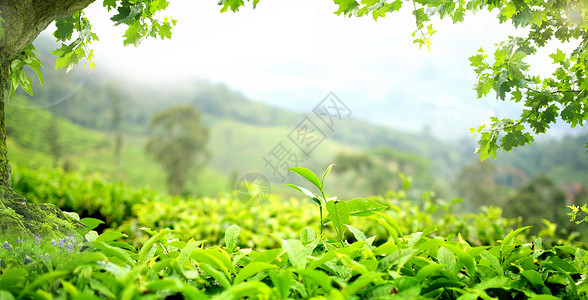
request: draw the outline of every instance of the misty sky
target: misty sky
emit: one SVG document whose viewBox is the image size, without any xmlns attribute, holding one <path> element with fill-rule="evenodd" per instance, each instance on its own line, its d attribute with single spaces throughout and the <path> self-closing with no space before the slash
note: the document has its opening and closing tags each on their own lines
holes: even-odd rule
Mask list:
<svg viewBox="0 0 588 300">
<path fill-rule="evenodd" d="M 517 117 L 520 108 L 511 103 L 500 102 L 492 97 L 482 100 L 476 99 L 474 89 L 475 77 L 467 59 L 481 47 L 491 50 L 493 45 L 515 32 L 511 25 L 498 25 L 497 19 L 491 14 L 481 13 L 468 17 L 465 23 L 454 25 L 448 20 L 438 21 L 431 51 L 420 49 L 412 41 L 411 33 L 414 29 L 414 19 L 407 9 L 376 22 L 370 17 L 349 19 L 332 13 L 338 9 L 332 2 L 311 0 L 298 1 L 270 0 L 261 1 L 255 10 L 248 6 L 237 13 L 230 12 L 221 14 L 216 1 L 172 1 L 163 17 L 169 15 L 178 20 L 171 40 L 147 39 L 138 48 L 122 46 L 124 26 L 114 27 L 108 18 L 114 13 L 106 11 L 99 0 L 85 11 L 101 41 L 94 43 L 97 68 L 125 80 L 155 85 L 170 86 L 175 82 L 197 78 L 224 83 L 251 99 L 303 112 L 309 111 L 331 90 L 347 104 L 357 118 L 416 132 L 428 126 L 437 137 L 466 136 L 469 128 L 485 122 L 492 113 L 500 117 Z M 538 72 L 549 70 L 549 62 L 542 64 L 536 60 L 534 66 Z"/>
</svg>

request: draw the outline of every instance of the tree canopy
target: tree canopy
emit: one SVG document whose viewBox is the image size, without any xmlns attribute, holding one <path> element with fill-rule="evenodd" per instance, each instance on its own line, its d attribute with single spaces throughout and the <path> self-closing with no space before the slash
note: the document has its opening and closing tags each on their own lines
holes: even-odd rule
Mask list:
<svg viewBox="0 0 588 300">
<path fill-rule="evenodd" d="M 163 169 L 167 172 L 167 181 L 170 194 L 179 195 L 183 190 L 185 180 L 190 171 L 195 168 L 202 167 L 204 163 L 202 158 L 206 157 L 206 152 L 205 147 L 208 140 L 209 134 L 208 128 L 203 125 L 200 121 L 200 112 L 190 104 L 185 104 L 172 107 L 151 117 L 151 127 L 154 131 L 153 135 L 148 141 L 146 145 L 146 151 L 162 164 Z"/>
</svg>

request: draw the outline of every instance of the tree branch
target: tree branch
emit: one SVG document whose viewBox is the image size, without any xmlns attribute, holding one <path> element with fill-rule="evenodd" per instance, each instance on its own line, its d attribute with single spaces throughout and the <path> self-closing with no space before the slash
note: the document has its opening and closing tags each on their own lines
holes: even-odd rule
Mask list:
<svg viewBox="0 0 588 300">
<path fill-rule="evenodd" d="M 0 61 L 4 61 L 11 60 L 15 54 L 19 53 L 27 46 L 33 42 L 42 31 L 46 29 L 49 24 L 58 19 L 70 16 L 76 12 L 81 10 L 96 0 L 0 0 L 0 13 L 5 22 L 2 25 L 5 32 L 5 36 L 0 42 Z"/>
</svg>

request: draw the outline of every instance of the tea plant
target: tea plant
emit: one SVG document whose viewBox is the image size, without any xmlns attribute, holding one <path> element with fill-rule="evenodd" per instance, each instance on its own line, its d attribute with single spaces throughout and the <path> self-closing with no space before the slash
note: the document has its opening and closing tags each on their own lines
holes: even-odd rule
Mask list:
<svg viewBox="0 0 588 300">
<path fill-rule="evenodd" d="M 376 212 L 386 209 L 385 206 L 373 200 L 363 198 L 346 201 L 339 201 L 337 197 L 327 198 L 324 191 L 324 182 L 325 178 L 330 172 L 334 164 L 332 164 L 327 167 L 320 180 L 316 174 L 310 170 L 302 167 L 288 168 L 292 171 L 303 177 L 319 189 L 321 195 L 318 195 L 302 187 L 291 184 L 286 184 L 300 191 L 306 196 L 313 200 L 319 206 L 320 222 L 320 238 L 323 237 L 325 223 L 331 222 L 335 230 L 339 241 L 342 246 L 345 246 L 344 233 L 348 227 L 354 234 L 359 231 L 349 225 L 350 216 L 357 216 L 364 217 L 369 216 Z M 323 205 L 329 214 L 326 218 L 323 218 Z"/>
<path fill-rule="evenodd" d="M 92 231 L 54 241 L 7 241 L 0 245 L 0 299 L 295 299 L 584 299 L 588 297 L 588 256 L 583 246 L 577 247 L 565 239 L 550 247 L 541 237 L 529 238 L 526 234 L 528 227 L 507 230 L 517 221 L 502 218 L 498 208 L 488 208 L 481 214 L 455 215 L 451 207 L 460 200 L 444 201 L 437 199 L 430 193 L 425 195 L 422 207 L 415 206 L 398 193 L 391 198 L 374 197 L 365 199 L 341 200 L 326 195 L 323 185 L 331 165 L 320 179 L 312 171 L 302 168 L 293 170 L 318 188 L 318 193 L 295 186 L 319 206 L 319 235 L 310 225 L 318 220 L 303 203 L 278 201 L 262 208 L 235 208 L 228 204 L 240 203 L 225 199 L 195 199 L 186 201 L 176 198 L 141 202 L 133 206 L 135 225 L 123 226 L 125 233 L 110 228 L 99 235 Z M 81 219 L 91 229 L 101 221 L 89 219 Z M 279 220 L 271 230 L 264 223 Z M 149 229 L 140 224 L 158 225 Z"/>
<path fill-rule="evenodd" d="M 186 299 L 339 299 L 577 299 L 586 297 L 588 284 L 585 280 L 587 258 L 585 250 L 568 246 L 545 249 L 540 238 L 528 243 L 517 243 L 514 238 L 529 228 L 522 227 L 505 236 L 501 244 L 473 247 L 461 239 L 450 241 L 433 237 L 434 228 L 404 236 L 376 247 L 368 239 L 355 242 L 342 247 L 320 247 L 311 229 L 303 228 L 299 239 L 279 240 L 281 246 L 263 251 L 238 248 L 239 227 L 231 224 L 225 232 L 225 243 L 205 249 L 203 241 L 192 238 L 186 241 L 168 238 L 173 230 L 154 231 L 142 228 L 151 237 L 138 249 L 117 240 L 123 235 L 114 231 L 108 231 L 94 238 L 83 259 L 77 259 L 75 267 L 49 269 L 40 274 L 27 272 L 17 268 L 0 268 L 0 295 L 2 299 L 57 298 L 88 299 L 162 299 L 179 296 Z"/>
</svg>

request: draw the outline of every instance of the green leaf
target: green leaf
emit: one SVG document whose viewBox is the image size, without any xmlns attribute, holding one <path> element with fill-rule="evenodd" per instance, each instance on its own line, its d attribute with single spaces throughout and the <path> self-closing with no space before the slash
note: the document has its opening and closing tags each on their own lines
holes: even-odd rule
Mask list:
<svg viewBox="0 0 588 300">
<path fill-rule="evenodd" d="M 514 237 L 521 232 L 527 229 L 531 228 L 531 226 L 525 226 L 527 227 L 522 227 L 515 230 L 511 232 L 503 239 L 501 247 L 501 252 L 504 252 L 505 247 L 508 246 L 513 245 L 514 243 Z"/>
<path fill-rule="evenodd" d="M 214 299 L 264 299 L 269 299 L 272 294 L 272 290 L 265 284 L 261 282 L 257 281 L 253 281 L 249 282 L 245 282 L 238 285 L 232 286 L 227 290 L 213 298 Z"/>
<path fill-rule="evenodd" d="M 252 262 L 254 263 L 250 263 L 243 268 L 239 272 L 236 276 L 234 280 L 233 284 L 236 285 L 257 274 L 263 271 L 277 268 L 277 266 L 272 264 L 260 262 Z"/>
<path fill-rule="evenodd" d="M 302 229 L 300 233 L 300 239 L 303 245 L 305 245 L 315 240 L 316 238 L 316 234 L 313 228 L 309 227 L 306 227 Z"/>
<path fill-rule="evenodd" d="M 534 296 L 529 298 L 529 300 L 560 300 L 562 299 L 551 295 L 536 295 Z"/>
<path fill-rule="evenodd" d="M 375 214 L 379 216 L 385 220 L 388 224 L 392 226 L 392 227 L 397 233 L 400 237 L 404 236 L 402 232 L 400 227 L 396 221 L 389 216 L 383 213 L 379 212 L 375 212 Z"/>
<path fill-rule="evenodd" d="M 533 22 L 534 23 L 538 26 L 541 27 L 544 21 L 547 21 L 547 13 L 543 10 L 536 10 L 531 13 Z"/>
<path fill-rule="evenodd" d="M 306 254 L 306 250 L 302 244 L 299 240 L 289 239 L 291 240 L 281 240 L 282 248 L 287 252 L 290 261 L 294 268 L 299 269 L 305 269 L 307 261 Z"/>
<path fill-rule="evenodd" d="M 566 59 L 566 55 L 559 49 L 557 49 L 557 52 L 549 55 L 553 60 L 553 63 L 556 64 L 561 62 L 565 60 Z"/>
<path fill-rule="evenodd" d="M 95 241 L 98 242 L 110 242 L 122 237 L 127 237 L 127 235 L 116 231 L 105 231 L 97 237 Z"/>
<path fill-rule="evenodd" d="M 117 4 L 116 5 L 116 0 L 104 0 L 103 3 L 103 7 L 107 7 L 108 11 L 109 11 L 114 8 L 115 8 Z"/>
<path fill-rule="evenodd" d="M 145 262 L 147 259 L 147 253 L 152 250 L 150 249 L 153 247 L 154 243 L 160 240 L 165 238 L 166 235 L 172 232 L 172 230 L 168 229 L 162 229 L 161 231 L 147 240 L 139 252 L 138 261 L 141 262 Z"/>
<path fill-rule="evenodd" d="M 373 200 L 364 198 L 358 198 L 346 201 L 345 201 L 349 208 L 350 215 L 355 216 L 363 217 L 372 215 L 376 212 L 382 211 L 388 207 Z"/>
<path fill-rule="evenodd" d="M 385 17 L 386 13 L 391 13 L 395 11 L 399 11 L 402 6 L 402 2 L 401 0 L 397 0 L 390 3 L 386 3 L 380 7 L 375 9 L 372 11 L 372 15 L 373 19 L 377 21 L 377 19 L 381 17 Z"/>
<path fill-rule="evenodd" d="M 200 268 L 209 275 L 213 277 L 218 283 L 226 289 L 230 288 L 231 285 L 226 275 L 222 272 L 214 268 L 207 263 L 203 262 L 200 262 Z"/>
<path fill-rule="evenodd" d="M 439 263 L 446 266 L 446 269 L 455 275 L 458 270 L 456 270 L 456 258 L 454 253 L 450 250 L 444 247 L 440 247 L 438 251 L 437 258 Z"/>
<path fill-rule="evenodd" d="M 381 281 L 381 275 L 378 273 L 367 273 L 369 274 L 364 274 L 362 275 L 354 281 L 343 291 L 344 295 L 347 299 L 353 298 L 354 295 L 360 290 L 367 287 L 372 283 L 378 282 L 378 280 Z"/>
<path fill-rule="evenodd" d="M 416 278 L 417 279 L 421 281 L 425 281 L 427 279 L 426 278 L 430 277 L 436 273 L 440 273 L 444 271 L 445 270 L 445 266 L 437 263 L 431 263 L 421 268 L 418 272 Z"/>
<path fill-rule="evenodd" d="M 91 242 L 95 241 L 98 236 L 98 233 L 95 231 L 92 230 L 88 232 L 84 235 L 84 237 L 87 241 Z"/>
<path fill-rule="evenodd" d="M 487 76 L 480 76 L 475 86 L 474 85 L 474 90 L 476 90 L 477 94 L 477 98 L 481 98 L 487 95 L 490 91 L 494 85 L 494 79 Z"/>
<path fill-rule="evenodd" d="M 128 264 L 131 266 L 135 266 L 135 263 L 131 257 L 128 251 L 126 251 L 120 248 L 111 246 L 107 244 L 100 242 L 93 242 L 92 245 L 96 248 L 101 251 L 106 255 L 108 256 L 115 257 Z"/>
<path fill-rule="evenodd" d="M 407 242 L 408 246 L 412 247 L 415 246 L 418 241 L 420 241 L 423 234 L 423 232 L 415 232 L 410 235 Z"/>
<path fill-rule="evenodd" d="M 220 271 L 228 278 L 230 277 L 229 271 L 224 263 L 219 258 L 214 256 L 211 252 L 205 250 L 199 249 L 195 249 L 189 257 L 203 264 L 207 264 L 210 267 Z"/>
<path fill-rule="evenodd" d="M 350 225 L 346 225 L 348 229 L 352 232 L 355 237 L 357 241 L 366 241 L 366 237 L 364 233 L 360 230 Z"/>
<path fill-rule="evenodd" d="M 520 131 L 514 131 L 507 133 L 501 140 L 501 145 L 504 150 L 509 151 L 514 147 L 517 147 L 522 146 L 528 143 L 530 144 L 532 140 L 532 138 L 529 133 L 524 133 Z"/>
<path fill-rule="evenodd" d="M 578 272 L 578 270 L 567 261 L 560 258 L 556 256 L 552 257 L 551 256 L 551 261 L 552 261 L 554 265 L 568 273 L 573 274 L 579 273 Z"/>
<path fill-rule="evenodd" d="M 93 218 L 83 218 L 79 221 L 83 224 L 87 226 L 88 230 L 92 230 L 96 228 L 97 226 L 101 224 L 106 224 L 101 220 Z"/>
<path fill-rule="evenodd" d="M 296 173 L 306 179 L 314 185 L 320 190 L 322 191 L 323 187 L 321 182 L 316 174 L 312 171 L 306 168 L 300 167 L 293 167 L 288 169 Z"/>
<path fill-rule="evenodd" d="M 383 258 L 378 266 L 378 271 L 382 272 L 388 270 L 392 267 L 396 265 L 399 270 L 405 264 L 417 253 L 417 249 L 400 249 L 390 253 Z"/>
<path fill-rule="evenodd" d="M 335 14 L 340 15 L 342 13 L 347 16 L 351 16 L 352 13 L 359 7 L 359 3 L 356 2 L 358 1 L 352 0 L 334 0 L 335 5 L 336 4 L 340 6 L 339 7 Z"/>
<path fill-rule="evenodd" d="M 326 177 L 331 171 L 332 167 L 336 164 L 330 164 L 325 171 L 322 176 L 321 181 L 321 186 L 324 186 L 324 181 Z"/>
<path fill-rule="evenodd" d="M 80 294 L 79 293 L 77 289 L 73 284 L 69 282 L 64 280 L 60 280 L 60 282 L 63 288 L 67 293 L 68 294 L 72 296 L 76 296 Z"/>
<path fill-rule="evenodd" d="M 277 258 L 283 254 L 284 250 L 279 248 L 275 248 L 277 249 L 272 249 L 265 251 L 258 256 L 250 262 L 265 262 L 270 263 L 274 262 Z M 275 236 L 273 236 L 277 241 L 281 243 L 281 239 Z"/>
<path fill-rule="evenodd" d="M 237 239 L 240 233 L 240 229 L 239 226 L 235 225 L 231 225 L 226 229 L 225 234 L 225 244 L 227 248 L 229 253 L 232 253 L 236 245 L 237 241 Z"/>
<path fill-rule="evenodd" d="M 147 31 L 145 27 L 140 23 L 138 22 L 134 23 L 128 27 L 123 36 L 125 38 L 123 42 L 124 46 L 130 45 L 133 44 L 134 46 L 138 46 L 138 45 L 141 41 L 141 39 L 145 36 Z"/>
<path fill-rule="evenodd" d="M 322 287 L 328 291 L 332 288 L 331 284 L 332 280 L 330 276 L 328 276 L 325 272 L 314 270 L 302 269 L 295 271 L 303 278 L 303 282 L 307 283 L 308 285 L 308 280 L 310 280 L 314 282 Z"/>
<path fill-rule="evenodd" d="M 507 2 L 507 5 L 503 7 L 500 13 L 502 15 L 507 19 L 513 18 L 511 17 L 518 12 L 514 4 L 514 2 Z"/>
<path fill-rule="evenodd" d="M 541 276 L 537 271 L 533 270 L 526 270 L 521 273 L 523 277 L 529 281 L 536 291 L 543 293 L 550 293 L 549 289 L 545 285 L 543 280 Z"/>
<path fill-rule="evenodd" d="M 167 290 L 176 291 L 180 289 L 181 289 L 180 284 L 178 280 L 174 278 L 173 279 L 169 278 L 171 279 L 160 279 L 148 282 L 145 287 L 149 290 L 152 291 L 158 291 Z"/>
<path fill-rule="evenodd" d="M 73 16 L 69 17 L 55 20 L 56 29 L 54 33 L 53 34 L 57 41 L 66 41 L 71 39 L 74 31 L 74 21 L 75 23 Z"/>
<path fill-rule="evenodd" d="M 183 266 L 188 259 L 192 256 L 192 254 L 202 243 L 200 240 L 199 242 L 195 242 L 189 243 L 182 249 L 180 254 L 176 259 L 176 261 L 180 267 L 184 267 Z"/>
<path fill-rule="evenodd" d="M 293 275 L 289 270 L 284 270 L 280 273 L 276 272 L 277 271 L 270 270 L 269 275 L 274 287 L 277 291 L 281 299 L 287 299 L 288 297 L 291 284 L 293 281 Z"/>
<path fill-rule="evenodd" d="M 311 199 L 316 203 L 319 205 L 321 205 L 321 201 L 319 196 L 312 192 L 302 187 L 291 184 L 284 184 L 287 186 L 291 187 L 300 191 L 306 196 Z"/>
<path fill-rule="evenodd" d="M 483 250 L 480 254 L 481 257 L 490 263 L 490 265 L 497 274 L 501 276 L 505 274 L 500 263 L 497 257 L 496 257 L 486 250 Z"/>
<path fill-rule="evenodd" d="M 329 216 L 337 232 L 339 239 L 342 240 L 344 235 L 345 227 L 346 224 L 349 224 L 349 220 L 350 212 L 349 207 L 345 201 L 328 201 L 326 204 L 327 211 L 329 212 Z"/>
</svg>

